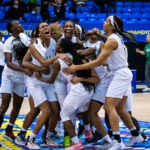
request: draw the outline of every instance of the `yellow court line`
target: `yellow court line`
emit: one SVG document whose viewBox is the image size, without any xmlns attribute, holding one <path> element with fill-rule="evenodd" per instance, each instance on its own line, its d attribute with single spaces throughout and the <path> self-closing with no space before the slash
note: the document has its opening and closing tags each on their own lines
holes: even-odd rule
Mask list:
<svg viewBox="0 0 150 150">
<path fill-rule="evenodd" d="M 0 142 L 2 145 L 2 147 L 0 147 L 0 150 L 5 150 L 5 148 L 8 150 L 24 150 L 22 148 L 17 146 L 10 141 L 3 137 L 3 135 L 0 135 Z"/>
</svg>

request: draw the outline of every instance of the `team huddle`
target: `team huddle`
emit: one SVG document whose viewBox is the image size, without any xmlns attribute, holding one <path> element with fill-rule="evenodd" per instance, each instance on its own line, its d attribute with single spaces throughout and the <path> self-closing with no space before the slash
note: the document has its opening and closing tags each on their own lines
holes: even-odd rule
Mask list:
<svg viewBox="0 0 150 150">
<path fill-rule="evenodd" d="M 124 44 L 123 37 L 127 40 L 135 42 L 134 36 L 123 30 L 123 23 L 120 17 L 116 16 L 109 16 L 103 24 L 106 35 L 102 35 L 100 31 L 96 28 L 86 32 L 80 25 L 75 24 L 70 20 L 64 23 L 63 28 L 57 23 L 49 25 L 44 22 L 39 24 L 32 32 L 31 39 L 24 33 L 22 25 L 16 21 L 12 21 L 7 24 L 7 31 L 13 35 L 7 39 L 4 44 L 4 51 L 6 63 L 2 75 L 2 83 L 1 87 L 2 101 L 0 108 L 0 126 L 2 125 L 5 113 L 9 106 L 11 99 L 13 93 L 13 108 L 10 115 L 9 123 L 5 131 L 4 137 L 5 137 L 19 145 L 26 146 L 30 149 L 40 149 L 40 146 L 36 144 L 36 136 L 43 126 L 45 127 L 42 137 L 43 143 L 49 146 L 57 146 L 61 145 L 54 140 L 56 136 L 55 128 L 62 122 L 64 127 L 64 146 L 66 150 L 80 150 L 85 148 L 78 136 L 76 129 L 76 114 L 78 113 L 84 125 L 84 137 L 90 143 L 94 137 L 95 131 L 99 133 L 102 137 L 103 144 L 98 146 L 98 149 L 120 150 L 126 147 L 132 147 L 134 144 L 146 142 L 146 137 L 143 131 L 141 130 L 137 120 L 132 115 L 132 92 L 131 88 L 132 74 L 128 67 L 127 56 L 127 48 Z M 15 137 L 13 133 L 13 126 L 21 108 L 23 100 L 25 88 L 26 86 L 29 98 L 30 110 L 26 115 L 22 128 L 19 134 Z M 119 129 L 119 117 L 130 130 L 131 136 L 128 142 L 124 144 L 121 140 Z M 97 112 L 104 107 L 105 113 L 105 121 L 108 130 L 106 130 Z M 35 126 L 30 136 L 25 140 L 26 132 L 37 116 L 38 116 Z"/>
</svg>

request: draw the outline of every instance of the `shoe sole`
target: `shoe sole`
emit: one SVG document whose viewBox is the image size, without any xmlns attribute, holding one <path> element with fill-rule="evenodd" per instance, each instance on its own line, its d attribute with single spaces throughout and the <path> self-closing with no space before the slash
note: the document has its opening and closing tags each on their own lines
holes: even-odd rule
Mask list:
<svg viewBox="0 0 150 150">
<path fill-rule="evenodd" d="M 19 143 L 15 138 L 15 142 L 17 145 L 24 146 L 25 146 L 25 142 L 24 144 Z"/>
<path fill-rule="evenodd" d="M 33 149 L 32 150 L 36 148 L 30 148 L 29 146 L 25 146 L 29 149 Z M 38 148 L 36 149 L 40 149 L 42 148 Z"/>
<path fill-rule="evenodd" d="M 10 137 L 5 134 L 4 133 L 3 137 L 6 138 L 11 141 L 15 141 L 15 139 L 11 139 Z"/>
</svg>

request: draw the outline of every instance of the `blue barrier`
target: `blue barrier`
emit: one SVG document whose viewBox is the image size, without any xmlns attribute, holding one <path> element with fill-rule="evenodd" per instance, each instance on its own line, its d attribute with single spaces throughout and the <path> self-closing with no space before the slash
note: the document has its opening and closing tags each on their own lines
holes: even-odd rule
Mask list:
<svg viewBox="0 0 150 150">
<path fill-rule="evenodd" d="M 132 92 L 136 92 L 136 70 L 134 69 L 135 70 L 131 70 L 133 75 L 132 84 Z"/>
</svg>

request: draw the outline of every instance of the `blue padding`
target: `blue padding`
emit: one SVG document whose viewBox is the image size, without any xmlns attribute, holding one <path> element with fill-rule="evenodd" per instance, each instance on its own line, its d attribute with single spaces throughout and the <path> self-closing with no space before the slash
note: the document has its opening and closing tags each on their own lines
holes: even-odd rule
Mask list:
<svg viewBox="0 0 150 150">
<path fill-rule="evenodd" d="M 135 2 L 133 3 L 134 7 L 142 7 L 142 2 Z"/>
<path fill-rule="evenodd" d="M 133 77 L 132 82 L 132 92 L 136 92 L 136 70 L 132 70 Z"/>
<path fill-rule="evenodd" d="M 124 2 L 124 6 L 126 6 L 124 7 L 131 6 L 132 8 L 133 4 L 132 2 Z"/>
<path fill-rule="evenodd" d="M 0 11 L 3 12 L 4 11 L 4 7 L 2 6 L 0 6 Z"/>
<path fill-rule="evenodd" d="M 143 2 L 143 6 L 146 7 L 150 7 L 150 2 Z"/>
</svg>

